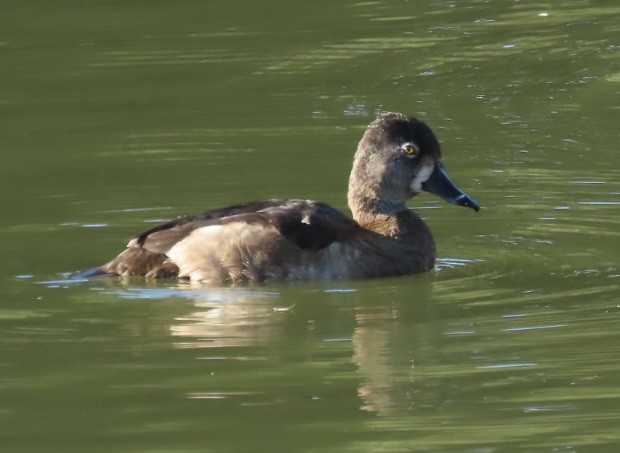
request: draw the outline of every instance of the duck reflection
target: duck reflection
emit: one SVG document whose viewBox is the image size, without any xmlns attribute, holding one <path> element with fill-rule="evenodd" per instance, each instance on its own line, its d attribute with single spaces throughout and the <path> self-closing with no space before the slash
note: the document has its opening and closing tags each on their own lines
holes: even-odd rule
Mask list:
<svg viewBox="0 0 620 453">
<path fill-rule="evenodd" d="M 390 331 L 389 326 L 392 321 L 389 315 L 385 314 L 370 316 L 366 314 L 358 314 L 356 318 L 358 326 L 354 329 L 353 342 L 353 360 L 357 367 L 364 377 L 364 381 L 358 386 L 357 393 L 362 401 L 361 410 L 383 414 L 390 413 L 394 408 L 398 400 L 401 404 L 411 398 L 410 392 L 406 391 L 399 399 L 395 399 L 393 393 L 394 380 L 390 378 L 395 372 L 391 363 L 389 350 L 390 338 Z M 404 369 L 406 374 L 411 370 Z M 413 376 L 409 381 L 413 384 Z M 413 368 L 413 363 L 407 368 Z"/>
<path fill-rule="evenodd" d="M 194 292 L 194 304 L 195 310 L 182 317 L 177 318 L 170 328 L 171 334 L 179 339 L 173 345 L 178 348 L 219 348 L 253 346 L 264 344 L 276 337 L 286 319 L 279 314 L 289 308 L 277 306 L 278 293 L 258 291 L 232 290 Z"/>
<path fill-rule="evenodd" d="M 437 402 L 436 391 L 423 386 L 417 368 L 432 361 L 437 355 L 437 334 L 423 322 L 412 326 L 403 316 L 403 312 L 398 307 L 389 311 L 360 313 L 356 315 L 356 325 L 353 335 L 353 360 L 362 378 L 357 390 L 358 395 L 362 402 L 360 410 L 386 415 L 416 407 L 435 406 Z"/>
<path fill-rule="evenodd" d="M 316 371 L 313 363 L 319 355 L 324 362 L 326 349 L 335 362 L 322 365 L 327 373 L 335 367 L 342 367 L 342 358 L 348 355 L 354 366 L 346 372 L 346 379 L 359 399 L 358 408 L 363 411 L 384 415 L 408 409 L 415 405 L 430 403 L 428 395 L 423 395 L 416 386 L 416 365 L 419 360 L 424 362 L 436 354 L 435 334 L 429 330 L 429 316 L 433 316 L 428 303 L 428 295 L 422 294 L 421 303 L 377 302 L 370 303 L 356 289 L 331 291 L 267 291 L 226 289 L 221 291 L 208 290 L 192 292 L 194 309 L 186 315 L 176 318 L 170 329 L 176 348 L 211 349 L 207 358 L 212 359 L 272 361 L 275 368 L 282 367 L 282 378 L 286 382 L 286 370 L 292 360 L 303 367 L 309 366 L 305 384 L 311 387 L 317 385 L 323 386 L 330 377 Z M 390 299 L 404 291 L 387 287 L 383 299 Z"/>
</svg>

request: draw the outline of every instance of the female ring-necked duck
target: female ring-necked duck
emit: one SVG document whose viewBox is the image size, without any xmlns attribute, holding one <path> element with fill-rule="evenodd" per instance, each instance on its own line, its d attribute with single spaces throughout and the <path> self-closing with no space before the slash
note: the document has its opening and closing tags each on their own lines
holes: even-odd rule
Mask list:
<svg viewBox="0 0 620 453">
<path fill-rule="evenodd" d="M 419 216 L 407 208 L 406 201 L 422 191 L 433 193 L 455 204 L 479 211 L 479 204 L 452 183 L 442 164 L 440 146 L 433 132 L 423 121 L 397 113 L 385 113 L 370 124 L 358 145 L 349 181 L 348 200 L 353 219 L 323 203 L 308 200 L 276 199 L 246 203 L 179 218 L 157 226 L 132 239 L 125 250 L 111 261 L 91 271 L 89 275 L 143 275 L 149 277 L 178 277 L 213 285 L 252 281 L 279 280 L 314 280 L 362 278 L 418 273 L 432 269 L 435 261 L 435 246 L 430 230 Z"/>
</svg>

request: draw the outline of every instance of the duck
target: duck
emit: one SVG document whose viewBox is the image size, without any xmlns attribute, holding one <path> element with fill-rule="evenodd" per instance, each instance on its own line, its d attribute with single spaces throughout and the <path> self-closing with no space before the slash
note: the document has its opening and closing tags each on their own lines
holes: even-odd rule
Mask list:
<svg viewBox="0 0 620 453">
<path fill-rule="evenodd" d="M 357 147 L 349 180 L 347 198 L 351 217 L 322 202 L 300 199 L 273 199 L 249 202 L 180 217 L 153 227 L 131 239 L 124 250 L 109 262 L 81 273 L 90 276 L 143 276 L 147 278 L 176 278 L 208 285 L 232 285 L 242 283 L 274 281 L 362 279 L 421 273 L 431 270 L 435 266 L 436 248 L 432 233 L 423 219 L 406 205 L 407 201 L 424 191 L 436 195 L 453 204 L 479 211 L 481 205 L 453 183 L 443 163 L 439 141 L 429 126 L 422 120 L 401 113 L 387 112 L 380 115 L 368 125 Z"/>
</svg>

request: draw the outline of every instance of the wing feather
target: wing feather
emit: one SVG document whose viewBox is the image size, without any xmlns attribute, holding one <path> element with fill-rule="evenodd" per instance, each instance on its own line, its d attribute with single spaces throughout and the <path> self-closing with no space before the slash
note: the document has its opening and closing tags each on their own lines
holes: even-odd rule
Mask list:
<svg viewBox="0 0 620 453">
<path fill-rule="evenodd" d="M 213 225 L 224 225 L 232 223 L 244 223 L 250 225 L 262 225 L 266 228 L 276 228 L 282 236 L 304 250 L 318 250 L 326 247 L 335 241 L 344 240 L 355 234 L 360 227 L 352 220 L 327 204 L 304 200 L 270 200 L 263 202 L 255 202 L 207 212 L 193 216 L 183 217 L 152 228 L 136 238 L 134 243 L 154 253 L 165 253 L 194 230 Z"/>
</svg>

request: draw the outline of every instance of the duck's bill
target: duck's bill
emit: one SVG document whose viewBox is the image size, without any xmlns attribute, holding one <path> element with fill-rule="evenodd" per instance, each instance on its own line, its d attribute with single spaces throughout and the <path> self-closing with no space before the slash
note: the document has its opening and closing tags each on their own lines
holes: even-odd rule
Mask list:
<svg viewBox="0 0 620 453">
<path fill-rule="evenodd" d="M 435 168 L 428 180 L 422 184 L 422 190 L 429 192 L 438 196 L 449 202 L 453 203 L 457 205 L 471 208 L 478 212 L 480 208 L 480 204 L 475 200 L 461 190 L 453 183 L 443 165 L 440 162 Z"/>
</svg>

